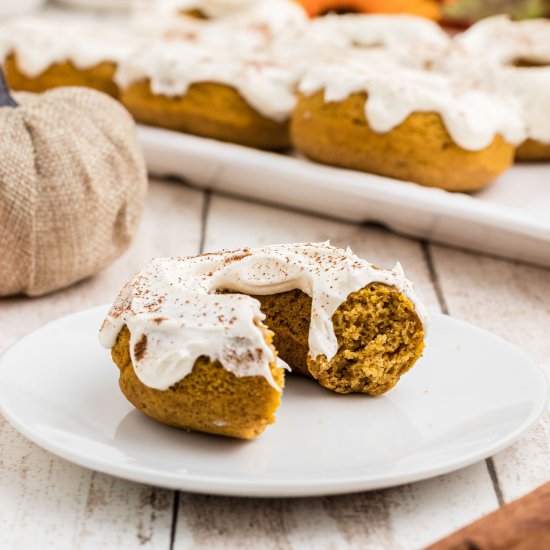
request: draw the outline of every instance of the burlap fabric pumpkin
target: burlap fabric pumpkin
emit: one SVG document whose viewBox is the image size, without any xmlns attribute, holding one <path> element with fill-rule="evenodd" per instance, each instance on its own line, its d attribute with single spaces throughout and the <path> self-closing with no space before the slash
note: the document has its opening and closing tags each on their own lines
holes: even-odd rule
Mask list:
<svg viewBox="0 0 550 550">
<path fill-rule="evenodd" d="M 22 93 L 13 95 L 17 105 L 11 104 L 5 92 L 0 91 L 0 235 L 0 296 L 17 294 L 40 295 L 66 286 L 95 273 L 118 257 L 128 246 L 140 220 L 147 183 L 145 166 L 137 140 L 135 126 L 130 116 L 117 102 L 103 94 L 85 88 L 58 88 L 39 95 Z"/>
</svg>

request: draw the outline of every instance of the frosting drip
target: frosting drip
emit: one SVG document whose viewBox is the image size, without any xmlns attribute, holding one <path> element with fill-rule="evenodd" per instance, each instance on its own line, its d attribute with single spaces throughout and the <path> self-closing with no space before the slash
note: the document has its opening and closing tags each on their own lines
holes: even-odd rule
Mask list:
<svg viewBox="0 0 550 550">
<path fill-rule="evenodd" d="M 550 20 L 542 19 L 519 21 L 512 21 L 507 15 L 500 15 L 481 20 L 456 38 L 457 43 L 474 55 L 480 54 L 502 64 L 513 64 L 519 61 L 524 61 L 543 64 L 550 64 Z"/>
<path fill-rule="evenodd" d="M 0 33 L 0 54 L 3 59 L 11 53 L 16 53 L 19 69 L 32 78 L 37 77 L 55 63 L 70 61 L 79 69 L 88 69 L 106 61 L 120 63 L 129 57 L 143 41 L 135 33 L 122 29 L 90 22 L 75 22 L 68 20 L 42 19 L 29 17 L 18 19 L 6 25 Z"/>
<path fill-rule="evenodd" d="M 323 90 L 326 102 L 341 101 L 355 93 L 364 92 L 369 95 L 365 105 L 365 116 L 374 131 L 384 133 L 392 130 L 414 112 L 434 112 L 439 113 L 447 130 L 455 142 L 465 150 L 480 150 L 490 145 L 495 136 L 500 133 L 510 144 L 517 144 L 525 139 L 524 125 L 516 105 L 489 94 L 459 79 L 453 79 L 448 75 L 424 72 L 406 68 L 389 59 L 382 62 L 373 59 L 370 63 L 365 62 L 342 65 L 322 64 L 312 68 L 301 81 L 299 91 L 307 96 Z"/>
<path fill-rule="evenodd" d="M 422 322 L 426 326 L 427 314 L 398 263 L 392 270 L 380 269 L 357 257 L 350 249 L 342 250 L 324 243 L 269 245 L 263 248 L 230 250 L 187 258 L 162 258 L 154 260 L 125 286 L 111 308 L 100 331 L 100 343 L 107 348 L 112 348 L 121 329 L 125 324 L 131 332 L 130 351 L 136 375 L 147 386 L 164 391 L 189 374 L 197 358 L 203 356 L 220 361 L 224 368 L 238 376 L 263 376 L 276 388 L 269 366 L 276 359 L 265 341 L 261 326 L 265 317 L 257 300 L 245 294 L 268 295 L 299 288 L 313 299 L 309 339 L 310 356 L 325 355 L 329 360 L 336 354 L 338 347 L 331 319 L 336 310 L 350 294 L 375 281 L 395 287 L 412 301 Z M 220 290 L 229 290 L 246 294 L 216 293 Z"/>
<path fill-rule="evenodd" d="M 327 40 L 338 41 L 342 46 L 360 48 L 383 48 L 395 51 L 413 47 L 418 44 L 422 44 L 431 48 L 445 48 L 450 42 L 450 37 L 435 23 L 423 18 L 410 15 L 367 15 L 347 14 L 345 15 L 328 15 L 314 20 L 310 23 L 308 34 L 319 40 Z"/>
<path fill-rule="evenodd" d="M 176 41 L 162 41 L 145 48 L 119 68 L 115 80 L 120 87 L 124 88 L 137 81 L 149 79 L 151 90 L 154 94 L 170 96 L 180 96 L 185 94 L 191 84 L 199 82 L 212 82 L 224 84 L 235 88 L 251 106 L 266 117 L 279 121 L 287 120 L 294 107 L 296 100 L 294 92 L 295 80 L 294 73 L 273 61 L 259 55 L 242 58 Z"/>
<path fill-rule="evenodd" d="M 108 60 L 118 66 L 116 82 L 122 89 L 138 81 L 149 80 L 153 94 L 175 97 L 185 94 L 191 84 L 202 82 L 220 83 L 234 88 L 250 106 L 267 118 L 280 122 L 288 120 L 295 106 L 297 89 L 306 94 L 324 89 L 328 102 L 341 100 L 356 92 L 366 91 L 370 96 L 364 111 L 374 131 L 388 132 L 413 112 L 438 112 L 455 143 L 464 149 L 475 151 L 487 147 L 498 133 L 511 144 L 521 143 L 526 137 L 550 144 L 549 100 L 550 67 L 513 67 L 516 62 L 550 63 L 550 21 L 540 20 L 515 22 L 504 16 L 486 18 L 452 40 L 434 23 L 414 16 L 355 15 L 329 16 L 310 21 L 301 7 L 291 0 L 141 0 L 130 23 L 85 21 L 68 18 L 21 18 L 6 23 L 0 30 L 0 57 L 15 53 L 19 69 L 30 78 L 37 78 L 54 63 L 69 61 L 78 69 L 88 69 Z M 185 8 L 202 10 L 214 19 L 203 20 L 178 14 Z"/>
</svg>

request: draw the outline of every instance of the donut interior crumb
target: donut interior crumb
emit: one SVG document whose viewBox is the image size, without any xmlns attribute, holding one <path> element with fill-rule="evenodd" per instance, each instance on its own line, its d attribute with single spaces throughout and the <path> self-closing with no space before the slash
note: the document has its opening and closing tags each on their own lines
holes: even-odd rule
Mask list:
<svg viewBox="0 0 550 550">
<path fill-rule="evenodd" d="M 380 283 L 373 283 L 350 295 L 337 310 L 332 319 L 338 343 L 338 352 L 329 362 L 324 355 L 313 360 L 308 354 L 308 340 L 311 311 L 311 298 L 299 290 L 267 296 L 254 296 L 262 303 L 262 310 L 267 317 L 264 322 L 275 334 L 273 342 L 281 358 L 289 364 L 293 371 L 311 376 L 328 389 L 341 393 L 358 392 L 379 395 L 391 389 L 398 381 L 401 375 L 408 371 L 420 356 L 424 347 L 424 335 L 422 325 L 411 302 L 396 289 Z"/>
</svg>

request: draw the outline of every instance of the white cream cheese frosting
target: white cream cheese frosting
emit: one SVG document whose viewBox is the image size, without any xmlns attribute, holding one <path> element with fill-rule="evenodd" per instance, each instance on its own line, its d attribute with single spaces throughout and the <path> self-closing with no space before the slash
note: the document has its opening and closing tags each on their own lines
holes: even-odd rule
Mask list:
<svg viewBox="0 0 550 550">
<path fill-rule="evenodd" d="M 419 44 L 434 48 L 445 48 L 450 42 L 450 38 L 437 24 L 427 19 L 410 15 L 380 15 L 347 14 L 343 15 L 329 15 L 313 20 L 307 32 L 318 40 L 333 41 L 338 40 L 343 46 L 358 48 L 381 48 L 398 51 L 415 47 Z"/>
<path fill-rule="evenodd" d="M 473 54 L 485 56 L 501 64 L 513 64 L 518 61 L 525 61 L 543 64 L 550 64 L 550 19 L 539 19 L 520 21 L 513 21 L 505 14 L 484 19 L 475 24 L 466 31 L 456 37 L 456 42 Z"/>
<path fill-rule="evenodd" d="M 324 355 L 330 360 L 336 354 L 338 347 L 331 319 L 336 310 L 350 294 L 373 282 L 382 283 L 396 288 L 410 299 L 425 328 L 428 315 L 398 263 L 392 270 L 380 269 L 357 257 L 349 248 L 345 250 L 333 247 L 327 243 L 314 243 L 274 245 L 255 249 L 236 249 L 186 258 L 162 258 L 154 260 L 134 277 L 123 289 L 112 306 L 100 330 L 100 343 L 106 348 L 112 348 L 121 329 L 126 325 L 131 333 L 130 353 L 137 377 L 147 386 L 164 391 L 189 374 L 197 358 L 204 356 L 220 361 L 224 368 L 238 376 L 264 376 L 274 388 L 279 389 L 271 375 L 270 365 L 276 358 L 265 341 L 261 323 L 265 318 L 258 301 L 247 294 L 267 295 L 299 289 L 313 298 L 309 339 L 309 352 L 312 358 Z M 217 293 L 218 290 L 229 290 L 246 294 Z"/>
<path fill-rule="evenodd" d="M 27 17 L 14 20 L 4 25 L 0 31 L 0 54 L 3 58 L 12 53 L 16 54 L 19 70 L 29 77 L 37 77 L 53 64 L 68 61 L 72 62 L 78 69 L 87 69 L 106 61 L 121 63 L 144 41 L 128 28 L 121 28 L 89 22 L 62 19 Z"/>
<path fill-rule="evenodd" d="M 231 52 L 221 52 L 176 41 L 158 41 L 139 51 L 119 67 L 115 80 L 122 89 L 142 80 L 149 80 L 151 90 L 154 94 L 172 97 L 184 95 L 193 83 L 212 82 L 234 87 L 253 108 L 268 118 L 281 122 L 288 119 L 295 105 L 295 77 L 293 72 L 260 55 L 241 58 Z"/>
<path fill-rule="evenodd" d="M 342 101 L 354 93 L 365 92 L 369 95 L 365 105 L 365 116 L 371 128 L 378 133 L 387 133 L 400 124 L 411 114 L 417 112 L 434 112 L 440 115 L 447 130 L 455 142 L 465 150 L 480 150 L 490 145 L 496 135 L 500 134 L 511 144 L 521 143 L 525 138 L 524 124 L 515 103 L 503 100 L 473 86 L 465 85 L 460 78 L 401 67 L 397 62 L 375 60 L 371 63 L 350 63 L 346 65 L 322 64 L 316 66 L 306 73 L 299 86 L 299 91 L 307 96 L 323 90 L 325 101 L 330 102 Z"/>
<path fill-rule="evenodd" d="M 506 67 L 494 74 L 494 80 L 491 84 L 491 88 L 495 90 L 502 96 L 508 96 L 518 103 L 526 127 L 527 137 L 533 140 L 543 143 L 550 144 L 550 67 L 533 68 L 529 67 L 524 68 Z"/>
<path fill-rule="evenodd" d="M 526 137 L 544 143 L 550 143 L 550 66 L 514 66 L 512 61 L 517 61 L 518 50 L 510 51 L 508 56 L 503 57 L 495 54 L 500 48 L 497 34 L 491 45 L 479 51 L 469 50 L 459 39 L 445 52 L 435 50 L 430 60 L 430 69 L 436 72 L 448 75 L 455 81 L 460 81 L 465 85 L 469 85 L 483 91 L 500 102 L 505 101 L 519 112 L 524 124 Z M 513 26 L 532 22 L 538 28 L 538 21 L 512 22 L 504 17 L 493 18 L 495 23 L 502 22 Z M 541 26 L 549 32 L 546 43 L 550 51 L 550 24 L 545 22 Z M 519 58 L 529 58 L 527 51 L 523 51 Z M 519 41 L 524 44 L 529 44 L 529 40 Z M 505 40 L 506 34 L 502 34 L 501 39 Z M 507 59 L 510 64 L 503 64 Z"/>
<path fill-rule="evenodd" d="M 196 10 L 208 18 L 225 18 L 233 16 L 245 16 L 251 18 L 261 13 L 268 19 L 274 19 L 283 15 L 293 14 L 295 18 L 305 19 L 307 17 L 304 10 L 294 0 L 137 0 L 134 4 L 133 10 L 134 14 L 164 15 L 183 15 L 187 12 Z"/>
<path fill-rule="evenodd" d="M 228 12 L 225 16 L 206 20 L 183 15 L 178 1 L 166 2 L 159 0 L 152 2 L 141 2 L 135 7 L 131 22 L 133 27 L 151 35 L 161 36 L 165 35 L 178 36 L 195 35 L 201 44 L 224 49 L 234 47 L 233 52 L 239 54 L 244 50 L 251 51 L 267 47 L 274 39 L 305 30 L 309 23 L 308 17 L 299 4 L 291 0 L 257 0 L 248 3 L 246 8 Z M 194 9 L 204 10 L 204 2 L 190 2 L 188 6 L 191 10 L 191 4 L 197 4 Z"/>
</svg>

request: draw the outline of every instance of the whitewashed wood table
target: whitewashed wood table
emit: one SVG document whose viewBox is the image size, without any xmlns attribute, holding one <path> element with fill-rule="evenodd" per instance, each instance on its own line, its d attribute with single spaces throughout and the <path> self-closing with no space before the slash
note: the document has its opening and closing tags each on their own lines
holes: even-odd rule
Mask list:
<svg viewBox="0 0 550 550">
<path fill-rule="evenodd" d="M 495 457 L 462 470 L 430 480 L 381 491 L 325 498 L 259 500 L 217 497 L 175 492 L 125 481 L 70 464 L 28 442 L 0 417 L 0 549 L 98 549 L 102 548 L 207 549 L 214 548 L 309 549 L 355 548 L 418 549 L 537 487 L 549 479 L 550 421 L 548 414 L 523 439 Z M 331 240 L 336 246 L 350 246 L 360 255 L 387 268 L 399 259 L 428 306 L 474 323 L 505 338 L 519 346 L 550 373 L 550 271 L 403 238 L 378 227 L 352 225 L 197 191 L 177 182 L 152 182 L 143 224 L 133 246 L 121 259 L 97 276 L 67 290 L 39 299 L 10 299 L 0 301 L 0 353 L 26 333 L 59 316 L 111 301 L 122 283 L 153 256 L 194 254 L 214 249 L 281 242 Z"/>
</svg>

